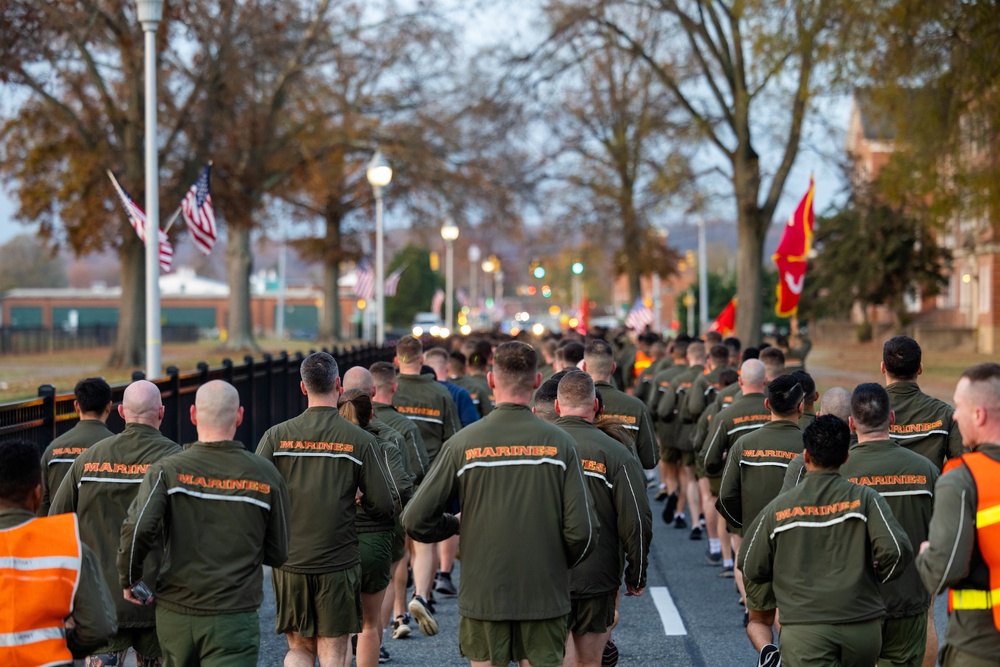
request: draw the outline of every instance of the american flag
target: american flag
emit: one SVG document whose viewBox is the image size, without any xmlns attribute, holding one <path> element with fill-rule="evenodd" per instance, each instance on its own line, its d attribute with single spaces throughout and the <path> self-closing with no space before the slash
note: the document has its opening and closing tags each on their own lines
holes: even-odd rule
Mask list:
<svg viewBox="0 0 1000 667">
<path fill-rule="evenodd" d="M 455 298 L 462 307 L 466 307 L 470 306 L 470 300 L 468 292 L 463 288 L 459 288 L 455 294 Z"/>
<path fill-rule="evenodd" d="M 389 297 L 395 297 L 401 276 L 406 267 L 405 263 L 404 265 L 398 268 L 386 278 L 384 285 L 384 296 Z"/>
<path fill-rule="evenodd" d="M 130 197 L 119 184 L 109 169 L 107 172 L 112 182 L 114 187 L 122 202 L 131 224 L 140 239 L 145 243 L 146 216 L 144 212 Z M 172 246 L 167 235 L 163 230 L 159 229 L 159 260 L 161 271 L 170 272 L 173 254 Z"/>
<path fill-rule="evenodd" d="M 354 292 L 356 297 L 369 301 L 373 298 L 375 281 L 374 270 L 367 258 L 363 258 L 358 261 L 356 268 L 356 282 Z"/>
<path fill-rule="evenodd" d="M 203 254 L 209 255 L 217 239 L 217 234 L 214 213 L 210 191 L 210 174 L 211 164 L 208 164 L 196 181 L 191 187 L 181 204 L 182 214 L 196 246 Z"/>
<path fill-rule="evenodd" d="M 652 311 L 645 303 L 641 297 L 638 297 L 627 314 L 625 320 L 625 325 L 638 332 L 645 330 L 645 328 L 653 323 L 654 319 L 654 315 Z"/>
</svg>

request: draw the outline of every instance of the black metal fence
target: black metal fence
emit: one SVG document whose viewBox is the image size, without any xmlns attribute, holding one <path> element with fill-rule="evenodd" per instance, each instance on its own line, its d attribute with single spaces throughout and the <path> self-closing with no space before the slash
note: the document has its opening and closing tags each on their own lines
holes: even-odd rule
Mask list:
<svg viewBox="0 0 1000 667">
<path fill-rule="evenodd" d="M 30 354 L 108 346 L 115 342 L 117 331 L 117 325 L 109 324 L 95 324 L 66 328 L 30 327 L 0 327 L 0 355 L 15 354 Z M 193 325 L 164 325 L 162 329 L 162 341 L 168 343 L 193 342 L 199 339 L 199 328 Z"/>
<path fill-rule="evenodd" d="M 174 366 L 167 368 L 167 375 L 154 381 L 160 390 L 166 413 L 160 431 L 174 441 L 183 444 L 197 441 L 197 434 L 189 416 L 198 387 L 212 380 L 226 380 L 238 389 L 245 416 L 234 437 L 253 451 L 265 431 L 273 425 L 299 414 L 306 408 L 306 397 L 301 393 L 299 367 L 305 355 L 300 352 L 290 355 L 284 352 L 276 356 L 265 354 L 259 361 L 247 355 L 241 364 L 235 364 L 226 358 L 218 368 L 211 368 L 202 361 L 195 371 L 182 373 Z M 35 442 L 41 452 L 56 437 L 66 432 L 77 423 L 78 417 L 73 407 L 74 395 L 70 393 L 57 395 L 53 385 L 41 385 L 38 398 L 0 405 L 0 439 L 23 438 Z M 341 373 L 354 366 L 368 366 L 377 361 L 393 361 L 394 349 L 365 346 L 325 349 L 337 359 Z M 114 408 L 107 424 L 110 430 L 118 434 L 124 429 L 124 423 Z M 127 383 L 112 386 L 114 406 L 120 403 Z M 144 378 L 142 372 L 135 372 L 132 380 Z"/>
</svg>

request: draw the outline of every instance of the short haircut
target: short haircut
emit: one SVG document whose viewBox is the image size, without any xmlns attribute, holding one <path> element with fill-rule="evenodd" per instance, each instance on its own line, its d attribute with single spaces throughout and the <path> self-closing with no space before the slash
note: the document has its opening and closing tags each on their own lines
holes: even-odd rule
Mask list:
<svg viewBox="0 0 1000 667">
<path fill-rule="evenodd" d="M 675 342 L 689 343 L 693 340 L 691 336 L 686 333 L 681 333 L 675 338 Z"/>
<path fill-rule="evenodd" d="M 541 347 L 543 354 L 549 357 L 554 357 L 557 347 L 557 340 L 550 338 L 542 342 Z"/>
<path fill-rule="evenodd" d="M 785 355 L 781 350 L 775 347 L 769 347 L 760 351 L 759 359 L 765 366 L 768 376 L 774 378 L 780 375 L 784 374 L 785 366 Z"/>
<path fill-rule="evenodd" d="M 467 356 L 461 352 L 456 350 L 451 352 L 449 358 L 450 367 L 455 370 L 464 370 L 467 363 Z"/>
<path fill-rule="evenodd" d="M 580 361 L 584 359 L 585 353 L 585 348 L 583 344 L 577 341 L 571 341 L 562 348 L 563 356 L 563 361 L 566 366 L 576 367 Z"/>
<path fill-rule="evenodd" d="M 789 347 L 789 341 L 788 337 L 782 334 L 777 334 L 775 337 L 775 345 L 779 347 L 785 348 Z"/>
<path fill-rule="evenodd" d="M 764 365 L 758 360 L 747 360 L 742 365 L 740 371 L 744 386 L 760 386 L 764 384 L 766 376 L 766 371 Z"/>
<path fill-rule="evenodd" d="M 813 462 L 821 468 L 839 468 L 847 458 L 850 441 L 850 432 L 847 424 L 837 417 L 832 415 L 820 415 L 804 430 L 803 437 L 804 449 L 808 452 Z"/>
<path fill-rule="evenodd" d="M 798 382 L 802 386 L 804 393 L 805 401 L 809 403 L 813 402 L 816 394 L 816 388 L 815 381 L 809 373 L 798 369 L 791 374 Z"/>
<path fill-rule="evenodd" d="M 855 388 L 851 396 L 851 415 L 854 421 L 856 430 L 860 433 L 868 433 L 886 430 L 889 426 L 891 408 L 888 393 L 879 383 L 862 383 Z"/>
<path fill-rule="evenodd" d="M 586 345 L 584 358 L 588 371 L 600 377 L 610 376 L 613 371 L 614 365 L 614 351 L 610 344 L 601 339 L 594 339 Z"/>
<path fill-rule="evenodd" d="M 371 421 L 372 417 L 372 403 L 369 395 L 359 389 L 352 389 L 344 392 L 338 399 L 338 410 L 343 417 L 352 423 L 362 428 L 367 428 Z"/>
<path fill-rule="evenodd" d="M 770 405 L 771 410 L 776 414 L 783 417 L 795 413 L 804 396 L 804 392 L 800 383 L 791 375 L 786 374 L 778 377 L 770 382 L 765 389 L 765 395 Z"/>
<path fill-rule="evenodd" d="M 706 345 L 712 345 L 721 344 L 723 341 L 723 337 L 721 333 L 716 331 L 709 331 L 704 334 L 704 341 Z"/>
<path fill-rule="evenodd" d="M 82 413 L 103 413 L 112 399 L 112 391 L 110 386 L 103 378 L 93 377 L 80 380 L 74 387 L 74 396 Z"/>
<path fill-rule="evenodd" d="M 339 376 L 339 369 L 336 360 L 328 352 L 315 352 L 305 357 L 300 366 L 300 375 L 308 394 L 328 395 L 334 392 L 336 387 L 336 381 Z"/>
<path fill-rule="evenodd" d="M 345 371 L 342 380 L 342 386 L 345 391 L 356 389 L 363 391 L 370 395 L 375 386 L 374 379 L 370 371 L 362 366 L 354 366 Z"/>
<path fill-rule="evenodd" d="M 721 344 L 713 345 L 709 352 L 709 356 L 712 361 L 719 365 L 727 365 L 730 357 L 729 349 L 725 346 Z"/>
<path fill-rule="evenodd" d="M 842 387 L 833 387 L 825 392 L 822 397 L 820 410 L 822 414 L 831 415 L 835 416 L 846 422 L 851 413 L 851 393 Z"/>
<path fill-rule="evenodd" d="M 592 407 L 596 396 L 594 382 L 589 374 L 578 370 L 571 370 L 559 381 L 557 396 L 559 403 L 571 408 L 585 408 Z"/>
<path fill-rule="evenodd" d="M 430 360 L 436 360 L 436 363 L 446 366 L 449 362 L 450 355 L 448 351 L 441 347 L 433 347 L 424 352 L 424 359 L 425 363 L 430 363 Z"/>
<path fill-rule="evenodd" d="M 741 363 L 750 359 L 758 359 L 760 351 L 758 347 L 748 347 L 742 351 L 741 356 Z"/>
<path fill-rule="evenodd" d="M 705 347 L 704 343 L 697 341 L 692 341 L 687 348 L 687 358 L 693 360 L 697 363 L 704 363 L 706 355 Z"/>
<path fill-rule="evenodd" d="M 40 457 L 34 444 L 23 438 L 0 442 L 0 499 L 15 504 L 22 504 L 41 483 L 41 472 Z"/>
<path fill-rule="evenodd" d="M 403 363 L 414 363 L 423 353 L 423 345 L 419 339 L 411 335 L 405 335 L 396 343 L 396 357 Z"/>
<path fill-rule="evenodd" d="M 391 385 L 396 382 L 396 373 L 395 368 L 390 362 L 380 361 L 372 364 L 369 370 L 373 377 L 377 391 L 383 393 L 388 390 Z"/>
<path fill-rule="evenodd" d="M 570 371 L 564 370 L 556 373 L 539 387 L 535 393 L 533 403 L 535 414 L 546 421 L 552 422 L 558 417 L 554 409 L 554 403 L 558 395 L 558 387 L 560 380 Z"/>
<path fill-rule="evenodd" d="M 970 389 L 978 394 L 980 404 L 991 410 L 1000 409 L 1000 364 L 989 362 L 970 367 L 961 375 L 961 379 L 966 379 L 970 384 Z"/>
<path fill-rule="evenodd" d="M 475 343 L 474 352 L 468 358 L 468 365 L 472 368 L 478 370 L 485 370 L 488 366 L 493 352 L 491 343 L 486 340 L 480 340 Z"/>
<path fill-rule="evenodd" d="M 739 354 L 741 349 L 741 342 L 739 338 L 730 336 L 724 339 L 723 344 L 730 350 L 731 354 Z"/>
<path fill-rule="evenodd" d="M 918 375 L 921 363 L 922 352 L 918 343 L 913 339 L 907 336 L 896 336 L 886 341 L 883 347 L 883 361 L 887 374 L 896 379 L 907 381 L 915 379 Z"/>
<path fill-rule="evenodd" d="M 718 382 L 723 388 L 729 386 L 738 382 L 739 376 L 738 372 L 735 369 L 729 368 L 721 372 L 718 377 Z"/>
<path fill-rule="evenodd" d="M 686 359 L 687 351 L 690 343 L 686 340 L 681 340 L 679 339 L 674 341 L 673 346 L 673 356 Z"/>
<path fill-rule="evenodd" d="M 493 373 L 496 384 L 506 389 L 515 391 L 528 392 L 533 389 L 537 373 L 537 354 L 532 346 L 526 343 L 517 341 L 502 343 L 495 351 Z"/>
</svg>

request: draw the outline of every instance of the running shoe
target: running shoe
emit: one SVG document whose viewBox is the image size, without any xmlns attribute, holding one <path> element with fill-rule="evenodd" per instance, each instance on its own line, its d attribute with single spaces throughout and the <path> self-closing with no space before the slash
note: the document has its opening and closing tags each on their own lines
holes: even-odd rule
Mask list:
<svg viewBox="0 0 1000 667">
<path fill-rule="evenodd" d="M 673 492 L 667 497 L 666 504 L 663 511 L 663 515 L 665 523 L 670 523 L 675 515 L 678 504 L 678 496 L 676 492 Z"/>
<path fill-rule="evenodd" d="M 758 667 L 781 667 L 781 658 L 779 648 L 773 644 L 766 644 L 761 650 L 759 656 Z"/>
<path fill-rule="evenodd" d="M 611 638 L 609 638 L 605 646 L 601 663 L 602 667 L 614 667 L 618 664 L 619 654 L 617 647 Z"/>
<path fill-rule="evenodd" d="M 436 575 L 434 585 L 434 591 L 443 594 L 441 595 L 453 596 L 457 594 L 457 590 L 452 581 L 450 573 L 442 572 L 438 572 Z"/>
<path fill-rule="evenodd" d="M 410 601 L 408 605 L 409 612 L 416 621 L 421 632 L 427 636 L 432 636 L 438 633 L 438 624 L 434 617 L 428 602 L 420 596 L 415 595 Z"/>
<path fill-rule="evenodd" d="M 392 622 L 392 637 L 395 639 L 404 639 L 409 637 L 413 633 L 408 623 L 412 620 L 409 614 L 397 616 Z"/>
<path fill-rule="evenodd" d="M 655 495 L 654 500 L 658 502 L 664 500 L 670 495 L 666 488 L 661 487 Z"/>
<path fill-rule="evenodd" d="M 722 578 L 734 578 L 735 574 L 734 573 L 734 566 L 727 566 L 729 567 L 724 566 L 720 572 L 718 576 Z"/>
<path fill-rule="evenodd" d="M 388 662 L 391 658 L 387 650 L 386 650 L 384 646 L 380 647 L 379 656 L 379 660 L 378 660 L 380 664 Z"/>
<path fill-rule="evenodd" d="M 722 564 L 722 556 L 721 552 L 715 553 L 709 552 L 706 557 L 708 564 L 717 566 Z"/>
<path fill-rule="evenodd" d="M 690 540 L 701 540 L 703 532 L 701 527 L 696 525 L 691 531 L 689 537 Z"/>
<path fill-rule="evenodd" d="M 674 529 L 687 529 L 687 524 L 686 519 L 681 515 L 677 515 L 674 519 L 673 524 Z"/>
</svg>

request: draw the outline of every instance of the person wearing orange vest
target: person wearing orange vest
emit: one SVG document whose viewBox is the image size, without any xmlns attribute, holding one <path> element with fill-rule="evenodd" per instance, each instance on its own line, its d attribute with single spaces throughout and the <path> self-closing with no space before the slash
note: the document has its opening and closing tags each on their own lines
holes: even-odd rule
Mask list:
<svg viewBox="0 0 1000 667">
<path fill-rule="evenodd" d="M 80 540 L 76 514 L 35 518 L 43 494 L 40 458 L 34 445 L 24 440 L 0 442 L 0 600 L 4 601 L 0 608 L 0 665 L 62 667 L 86 656 L 106 643 L 117 630 L 115 608 L 96 555 Z"/>
<path fill-rule="evenodd" d="M 986 363 L 967 369 L 960 378 L 954 394 L 955 419 L 961 432 L 963 443 L 971 452 L 950 461 L 935 486 L 934 512 L 930 523 L 928 540 L 922 544 L 916 561 L 923 583 L 935 597 L 949 587 L 949 621 L 940 657 L 942 667 L 985 667 L 997 665 L 1000 660 L 1000 364 Z"/>
</svg>

